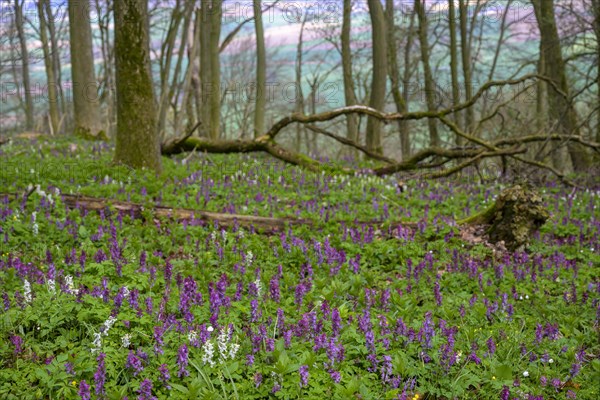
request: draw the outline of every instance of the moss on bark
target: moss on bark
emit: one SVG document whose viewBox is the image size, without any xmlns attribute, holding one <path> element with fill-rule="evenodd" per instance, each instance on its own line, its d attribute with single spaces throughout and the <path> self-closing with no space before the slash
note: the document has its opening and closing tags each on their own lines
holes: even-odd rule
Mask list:
<svg viewBox="0 0 600 400">
<path fill-rule="evenodd" d="M 508 249 L 514 250 L 529 243 L 529 239 L 546 221 L 550 215 L 543 203 L 541 196 L 534 191 L 527 187 L 517 185 L 502 191 L 494 204 L 480 213 L 460 221 L 459 224 L 488 225 L 487 231 L 490 241 L 495 243 L 503 241 Z"/>
</svg>

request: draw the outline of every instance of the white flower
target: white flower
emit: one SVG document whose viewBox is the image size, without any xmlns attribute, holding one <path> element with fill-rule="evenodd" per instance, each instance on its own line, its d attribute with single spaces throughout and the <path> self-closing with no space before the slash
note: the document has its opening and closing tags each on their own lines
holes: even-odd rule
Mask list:
<svg viewBox="0 0 600 400">
<path fill-rule="evenodd" d="M 34 236 L 37 236 L 39 232 L 39 227 L 37 223 L 34 223 L 32 227 L 32 229 Z"/>
<path fill-rule="evenodd" d="M 208 332 L 213 332 L 214 330 L 215 329 L 211 326 L 208 326 L 207 329 Z"/>
<path fill-rule="evenodd" d="M 71 294 L 77 295 L 79 290 L 74 288 L 73 278 L 71 275 L 67 275 L 65 278 L 65 285 L 66 283 L 68 293 L 73 293 Z"/>
<path fill-rule="evenodd" d="M 188 331 L 188 341 L 190 342 L 194 342 L 197 338 L 197 332 L 193 330 L 192 329 L 189 333 Z"/>
<path fill-rule="evenodd" d="M 56 292 L 55 284 L 55 280 L 52 279 L 48 279 L 47 282 L 48 290 L 51 294 L 55 294 Z"/>
<path fill-rule="evenodd" d="M 112 326 L 113 326 L 117 319 L 115 317 L 111 316 L 103 323 L 105 329 L 104 330 L 103 335 L 106 336 L 108 335 L 108 332 Z"/>
<path fill-rule="evenodd" d="M 548 361 L 549 363 L 553 363 L 554 361 L 551 357 Z"/>
<path fill-rule="evenodd" d="M 35 211 L 31 213 L 32 222 L 35 222 L 36 221 L 37 211 L 36 213 Z"/>
<path fill-rule="evenodd" d="M 101 333 L 94 333 L 94 339 L 92 343 L 92 345 L 91 352 L 94 353 L 100 350 L 102 345 Z"/>
<path fill-rule="evenodd" d="M 225 360 L 227 356 L 227 351 L 229 335 L 228 334 L 228 329 L 223 329 L 219 335 L 217 339 L 217 343 L 219 351 L 219 353 L 221 361 Z"/>
<path fill-rule="evenodd" d="M 122 342 L 122 346 L 125 347 L 129 347 L 130 345 L 131 336 L 133 336 L 129 333 L 127 334 L 126 334 L 121 338 Z"/>
<path fill-rule="evenodd" d="M 523 374 L 524 377 L 528 377 L 529 376 L 529 372 L 528 371 L 524 371 Z"/>
<path fill-rule="evenodd" d="M 529 296 L 527 295 L 526 294 L 525 299 L 529 299 Z"/>
<path fill-rule="evenodd" d="M 128 297 L 130 293 L 129 288 L 128 290 L 127 286 L 124 286 L 123 289 L 123 293 L 124 297 Z"/>
<path fill-rule="evenodd" d="M 234 359 L 240 347 L 240 345 L 236 343 L 232 344 L 231 343 L 229 350 L 229 357 L 230 359 Z"/>
<path fill-rule="evenodd" d="M 24 285 L 24 297 L 26 302 L 29 303 L 32 301 L 31 288 L 31 286 L 28 280 L 26 278 L 24 281 L 23 287 Z"/>
<path fill-rule="evenodd" d="M 252 251 L 248 251 L 247 255 L 246 253 L 246 258 L 248 266 L 250 266 L 251 265 L 253 261 L 253 256 L 254 258 Z"/>
<path fill-rule="evenodd" d="M 257 291 L 257 296 L 260 297 L 261 297 L 262 291 L 262 287 L 260 279 L 256 279 L 254 283 L 256 287 Z"/>
<path fill-rule="evenodd" d="M 213 359 L 214 355 L 214 346 L 212 342 L 208 340 L 202 347 L 204 352 L 202 358 L 202 362 L 205 364 L 209 363 L 208 364 L 212 367 L 214 367 L 216 363 Z"/>
<path fill-rule="evenodd" d="M 523 300 L 523 296 L 519 296 L 519 300 Z"/>
</svg>

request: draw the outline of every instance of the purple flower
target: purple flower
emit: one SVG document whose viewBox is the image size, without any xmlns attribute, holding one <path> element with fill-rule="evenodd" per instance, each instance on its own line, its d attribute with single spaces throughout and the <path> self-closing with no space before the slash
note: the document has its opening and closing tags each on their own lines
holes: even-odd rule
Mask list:
<svg viewBox="0 0 600 400">
<path fill-rule="evenodd" d="M 140 372 L 142 372 L 144 368 L 140 359 L 134 354 L 132 350 L 130 350 L 126 361 L 125 367 L 131 370 L 133 370 L 133 376 L 137 376 Z"/>
<path fill-rule="evenodd" d="M 309 374 L 307 365 L 303 365 L 299 367 L 300 381 L 300 386 L 302 387 L 306 387 L 308 384 Z"/>
<path fill-rule="evenodd" d="M 440 289 L 440 285 L 439 280 L 436 280 L 434 287 L 434 293 L 435 299 L 437 306 L 441 306 L 442 304 L 442 300 L 443 300 Z"/>
<path fill-rule="evenodd" d="M 14 354 L 18 354 L 22 352 L 22 346 L 23 340 L 20 336 L 16 335 L 13 335 L 10 339 L 15 348 L 14 350 Z"/>
<path fill-rule="evenodd" d="M 75 375 L 74 366 L 71 362 L 66 362 L 65 365 L 65 370 L 68 374 L 73 375 Z"/>
<path fill-rule="evenodd" d="M 545 376 L 541 376 L 540 379 L 540 383 L 542 387 L 543 385 L 543 387 L 547 385 L 547 378 Z"/>
<path fill-rule="evenodd" d="M 96 395 L 100 396 L 104 396 L 105 392 L 104 389 L 106 370 L 105 361 L 106 353 L 100 353 L 97 358 L 98 364 L 97 369 L 94 375 L 95 391 Z"/>
<path fill-rule="evenodd" d="M 2 295 L 3 301 L 4 311 L 8 311 L 10 308 L 10 300 L 8 295 L 5 291 Z"/>
<path fill-rule="evenodd" d="M 187 376 L 189 375 L 189 371 L 187 371 L 188 359 L 188 348 L 186 344 L 184 344 L 179 348 L 177 360 L 177 364 L 179 368 L 178 377 L 180 378 L 183 376 Z"/>
<path fill-rule="evenodd" d="M 475 352 L 474 351 L 469 355 L 468 360 L 473 362 L 477 365 L 481 364 L 481 359 L 477 356 Z"/>
<path fill-rule="evenodd" d="M 329 373 L 332 379 L 335 383 L 339 383 L 341 380 L 341 375 L 339 371 L 331 370 Z"/>
<path fill-rule="evenodd" d="M 581 366 L 581 364 L 579 363 L 574 363 L 571 368 L 570 370 L 570 374 L 571 378 L 575 376 L 579 373 Z"/>
<path fill-rule="evenodd" d="M 508 386 L 504 385 L 501 391 L 500 396 L 500 400 L 509 400 L 510 396 L 510 390 Z"/>
<path fill-rule="evenodd" d="M 432 321 L 432 313 L 428 311 L 425 315 L 425 320 L 421 329 L 419 332 L 419 338 L 424 348 L 431 348 L 431 341 L 435 333 L 434 329 L 434 325 Z"/>
<path fill-rule="evenodd" d="M 153 335 L 156 342 L 154 346 L 154 350 L 156 354 L 163 354 L 162 345 L 163 347 L 163 337 L 165 330 L 163 327 L 159 326 L 155 326 Z"/>
<path fill-rule="evenodd" d="M 157 400 L 157 397 L 153 396 L 152 395 L 152 382 L 148 379 L 144 379 L 141 383 L 140 385 L 138 400 Z"/>
<path fill-rule="evenodd" d="M 91 398 L 90 391 L 90 387 L 85 380 L 80 381 L 79 389 L 78 394 L 79 394 L 82 400 L 90 400 Z"/>
<path fill-rule="evenodd" d="M 554 388 L 557 389 L 561 386 L 562 383 L 560 379 L 559 378 L 555 378 L 553 379 L 552 379 L 551 383 Z"/>
<path fill-rule="evenodd" d="M 340 314 L 338 309 L 334 308 L 332 311 L 331 315 L 332 331 L 333 336 L 337 336 L 339 334 L 341 327 L 341 323 L 342 323 Z"/>
<path fill-rule="evenodd" d="M 170 386 L 168 384 L 168 382 L 170 378 L 170 373 L 167 364 L 162 363 L 159 367 L 158 370 L 160 374 L 159 379 L 162 383 L 167 389 L 170 389 Z"/>
<path fill-rule="evenodd" d="M 269 288 L 270 296 L 275 302 L 279 303 L 280 299 L 280 290 L 279 279 L 277 275 L 276 275 L 274 276 L 273 276 L 269 284 Z"/>
<path fill-rule="evenodd" d="M 262 384 L 263 378 L 262 374 L 261 373 L 257 373 L 254 375 L 254 379 L 255 387 L 258 388 Z"/>
<path fill-rule="evenodd" d="M 490 337 L 487 341 L 486 343 L 488 348 L 488 354 L 490 357 L 494 354 L 496 350 L 496 346 L 494 341 L 492 337 Z"/>
<path fill-rule="evenodd" d="M 251 316 L 250 321 L 253 323 L 258 322 L 262 314 L 258 308 L 258 301 L 254 298 L 251 302 Z"/>
</svg>

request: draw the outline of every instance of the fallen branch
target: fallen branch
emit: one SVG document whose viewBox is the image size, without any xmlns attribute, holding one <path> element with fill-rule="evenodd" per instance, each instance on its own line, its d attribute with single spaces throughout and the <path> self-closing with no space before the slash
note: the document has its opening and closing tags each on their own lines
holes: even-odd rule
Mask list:
<svg viewBox="0 0 600 400">
<path fill-rule="evenodd" d="M 291 225 L 300 225 L 315 227 L 319 224 L 311 220 L 292 217 L 266 217 L 236 214 L 220 213 L 201 210 L 142 204 L 105 198 L 98 198 L 80 195 L 61 194 L 60 197 L 64 205 L 69 209 L 75 209 L 100 212 L 110 215 L 112 210 L 138 219 L 145 219 L 145 213 L 150 213 L 153 218 L 167 218 L 182 221 L 202 221 L 206 223 L 217 222 L 219 226 L 228 228 L 237 227 L 251 228 L 264 232 L 280 231 Z M 353 221 L 357 225 L 375 226 L 379 228 L 390 227 L 416 228 L 418 224 L 414 222 L 398 221 L 374 221 Z M 0 199 L 27 202 L 28 198 L 38 188 L 34 187 L 32 191 L 30 187 L 26 193 L 0 193 Z"/>
</svg>

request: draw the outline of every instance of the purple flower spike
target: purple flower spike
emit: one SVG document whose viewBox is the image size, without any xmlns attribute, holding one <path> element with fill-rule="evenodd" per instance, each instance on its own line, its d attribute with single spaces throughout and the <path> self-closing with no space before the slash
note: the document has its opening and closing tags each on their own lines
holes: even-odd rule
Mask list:
<svg viewBox="0 0 600 400">
<path fill-rule="evenodd" d="M 306 387 L 308 384 L 309 376 L 308 367 L 307 365 L 303 365 L 299 368 L 300 380 L 300 386 L 302 387 Z"/>
<path fill-rule="evenodd" d="M 80 383 L 78 393 L 82 400 L 91 400 L 90 387 L 84 379 Z"/>
<path fill-rule="evenodd" d="M 138 400 L 157 400 L 157 397 L 153 396 L 152 395 L 152 383 L 149 379 L 144 379 L 141 383 L 140 385 Z"/>
<path fill-rule="evenodd" d="M 179 348 L 177 360 L 177 364 L 179 367 L 178 377 L 180 378 L 183 376 L 187 376 L 189 375 L 189 371 L 187 371 L 188 359 L 188 348 L 186 344 L 184 344 Z"/>
</svg>

